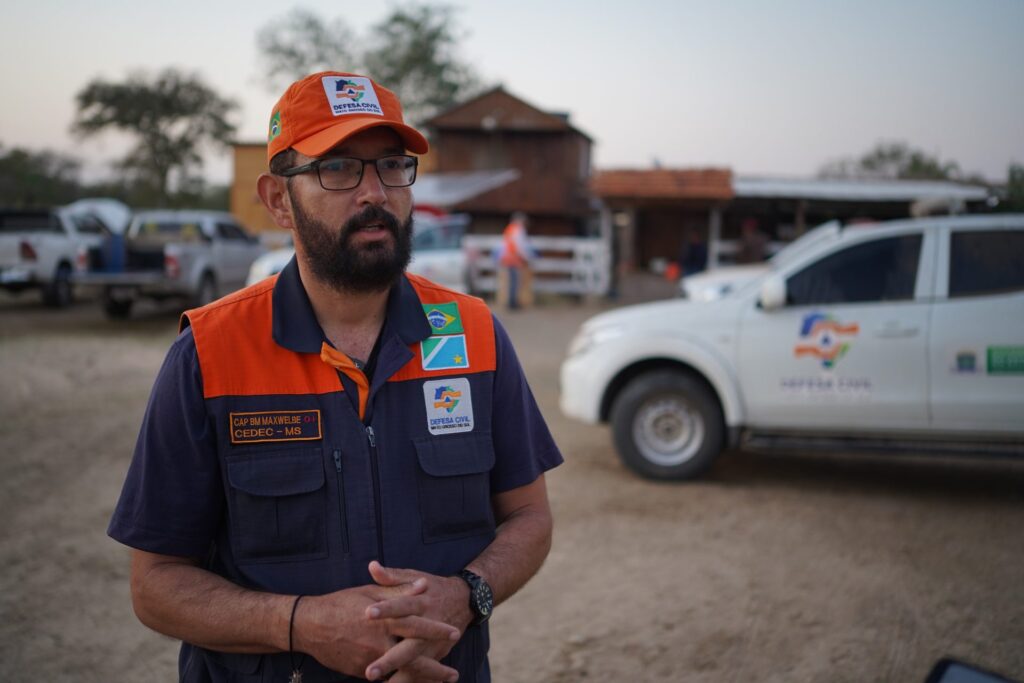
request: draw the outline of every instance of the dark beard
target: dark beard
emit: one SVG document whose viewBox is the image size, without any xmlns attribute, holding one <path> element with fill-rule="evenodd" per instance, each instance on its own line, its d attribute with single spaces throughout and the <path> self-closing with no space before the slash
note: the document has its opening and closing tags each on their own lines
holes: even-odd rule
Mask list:
<svg viewBox="0 0 1024 683">
<path fill-rule="evenodd" d="M 293 196 L 291 201 L 296 227 L 296 239 L 301 244 L 312 273 L 318 280 L 339 291 L 360 292 L 384 291 L 390 288 L 405 270 L 411 259 L 412 235 L 412 218 L 411 214 L 402 225 L 393 214 L 375 205 L 371 205 L 345 222 L 339 230 L 332 229 L 325 222 L 311 218 Z M 360 229 L 372 223 L 380 223 L 393 235 L 394 249 L 384 243 L 372 243 L 353 248 L 351 238 Z"/>
</svg>

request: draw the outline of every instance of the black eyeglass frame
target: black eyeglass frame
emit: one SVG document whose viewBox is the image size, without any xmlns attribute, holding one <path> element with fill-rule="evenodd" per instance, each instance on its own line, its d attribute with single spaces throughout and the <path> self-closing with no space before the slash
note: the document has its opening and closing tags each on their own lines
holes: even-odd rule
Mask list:
<svg viewBox="0 0 1024 683">
<path fill-rule="evenodd" d="M 372 159 L 363 159 L 355 157 L 335 156 L 316 159 L 309 163 L 287 169 L 277 174 L 284 177 L 292 177 L 304 173 L 315 170 L 322 189 L 329 191 L 345 191 L 354 189 L 361 184 L 367 164 L 372 164 L 383 186 L 393 188 L 410 187 L 416 182 L 418 167 L 418 156 L 395 154 Z M 342 188 L 330 188 L 326 187 L 320 174 L 320 168 L 321 164 L 341 159 L 353 160 L 361 163 L 359 173 L 353 186 Z M 378 164 L 384 160 L 399 158 L 412 162 L 412 177 L 408 183 L 399 185 L 388 184 L 383 178 Z"/>
</svg>

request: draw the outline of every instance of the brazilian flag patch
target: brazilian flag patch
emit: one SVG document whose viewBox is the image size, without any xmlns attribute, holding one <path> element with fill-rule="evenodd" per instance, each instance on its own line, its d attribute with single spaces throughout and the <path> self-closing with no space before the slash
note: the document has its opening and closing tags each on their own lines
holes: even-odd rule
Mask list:
<svg viewBox="0 0 1024 683">
<path fill-rule="evenodd" d="M 271 119 L 268 136 L 268 142 L 274 140 L 281 133 L 281 115 L 280 111 L 275 111 Z"/>
<path fill-rule="evenodd" d="M 452 335 L 464 333 L 457 302 L 450 302 L 438 304 L 423 304 L 423 309 L 432 331 L 432 335 Z"/>
</svg>

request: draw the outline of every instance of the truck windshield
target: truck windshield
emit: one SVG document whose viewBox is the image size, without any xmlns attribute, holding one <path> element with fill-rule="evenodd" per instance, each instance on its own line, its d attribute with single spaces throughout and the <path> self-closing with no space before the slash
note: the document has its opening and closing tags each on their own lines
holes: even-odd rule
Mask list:
<svg viewBox="0 0 1024 683">
<path fill-rule="evenodd" d="M 813 245 L 830 239 L 839 234 L 842 226 L 839 222 L 834 220 L 819 225 L 808 231 L 778 251 L 770 260 L 772 267 L 776 269 L 790 262 Z"/>
</svg>

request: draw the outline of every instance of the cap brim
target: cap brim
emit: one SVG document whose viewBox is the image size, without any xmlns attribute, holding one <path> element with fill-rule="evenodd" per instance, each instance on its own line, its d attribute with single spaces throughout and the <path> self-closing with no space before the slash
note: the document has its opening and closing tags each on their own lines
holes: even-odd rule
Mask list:
<svg viewBox="0 0 1024 683">
<path fill-rule="evenodd" d="M 395 131 L 401 138 L 406 149 L 417 154 L 423 154 L 427 152 L 429 147 L 426 138 L 412 127 L 392 121 L 384 120 L 369 120 L 361 118 L 356 120 L 344 121 L 323 130 L 292 145 L 295 150 L 307 156 L 314 157 L 320 156 L 350 137 L 360 132 L 377 127 L 386 127 Z"/>
</svg>

